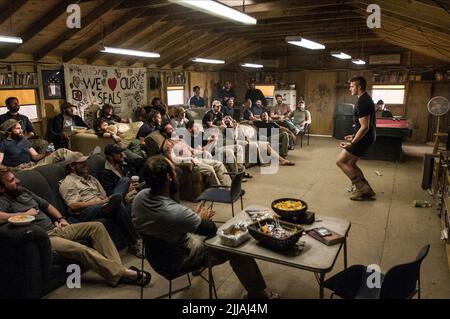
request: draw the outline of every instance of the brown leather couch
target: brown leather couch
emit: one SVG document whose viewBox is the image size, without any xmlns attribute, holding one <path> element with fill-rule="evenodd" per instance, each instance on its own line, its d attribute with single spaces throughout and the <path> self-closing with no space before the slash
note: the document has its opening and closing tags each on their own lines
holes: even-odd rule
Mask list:
<svg viewBox="0 0 450 319">
<path fill-rule="evenodd" d="M 183 173 L 180 185 L 180 199 L 188 201 L 196 202 L 199 195 L 208 187 L 204 177 L 197 172 L 193 171 L 193 164 L 189 163 L 174 164 L 181 169 Z M 162 154 L 162 148 L 164 141 L 165 137 L 158 131 L 154 131 L 145 138 L 145 149 L 149 157 L 158 155 Z"/>
<path fill-rule="evenodd" d="M 102 152 L 107 144 L 114 144 L 115 142 L 113 138 L 107 138 L 99 137 L 92 133 L 78 133 L 70 136 L 70 141 L 69 148 L 73 151 L 81 152 L 85 155 L 91 154 L 95 147 L 99 146 Z"/>
</svg>

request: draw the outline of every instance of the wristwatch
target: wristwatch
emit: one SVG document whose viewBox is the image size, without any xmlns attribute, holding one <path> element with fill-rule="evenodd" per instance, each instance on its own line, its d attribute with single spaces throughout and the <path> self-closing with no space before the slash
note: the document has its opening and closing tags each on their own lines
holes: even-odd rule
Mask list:
<svg viewBox="0 0 450 319">
<path fill-rule="evenodd" d="M 65 219 L 63 215 L 62 217 L 57 218 L 58 223 L 59 222 L 63 219 Z"/>
</svg>

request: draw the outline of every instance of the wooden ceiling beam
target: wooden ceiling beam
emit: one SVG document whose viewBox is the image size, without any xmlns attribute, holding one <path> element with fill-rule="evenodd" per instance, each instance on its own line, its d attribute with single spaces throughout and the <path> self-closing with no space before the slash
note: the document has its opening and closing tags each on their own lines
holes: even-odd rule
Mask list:
<svg viewBox="0 0 450 319">
<path fill-rule="evenodd" d="M 137 29 L 135 32 L 127 33 L 130 35 L 126 37 L 121 37 L 117 41 L 107 43 L 111 46 L 116 47 L 138 48 L 138 40 L 143 40 L 142 34 L 144 34 L 151 29 L 152 31 L 154 27 L 155 18 L 146 18 L 139 24 L 148 26 L 146 27 Z M 95 52 L 86 56 L 87 64 L 91 64 L 101 58 L 105 54 L 99 50 Z"/>
<path fill-rule="evenodd" d="M 230 48 L 235 41 L 235 39 L 227 38 L 229 39 L 219 39 L 222 41 L 216 41 L 208 46 L 196 55 L 199 57 L 206 58 L 221 59 L 223 52 Z M 190 60 L 193 56 L 185 55 L 177 61 L 170 65 L 178 66 L 181 65 L 183 69 L 195 64 L 197 63 Z"/>
<path fill-rule="evenodd" d="M 15 1 L 11 1 L 0 9 L 0 25 L 2 24 L 16 13 L 21 8 L 29 1 L 25 0 L 17 0 Z"/>
<path fill-rule="evenodd" d="M 247 57 L 251 54 L 261 49 L 259 45 L 257 44 L 256 43 L 253 47 L 250 43 L 250 46 L 236 54 L 230 57 L 225 63 L 226 64 L 221 67 L 229 66 L 238 61 L 241 59 L 245 59 Z"/>
<path fill-rule="evenodd" d="M 75 48 L 68 52 L 63 56 L 63 62 L 67 62 L 80 55 L 87 50 L 92 47 L 102 42 L 104 38 L 120 29 L 133 19 L 141 15 L 143 11 L 140 9 L 133 9 L 117 19 L 109 25 L 105 27 L 104 31 L 99 32 L 92 37 L 82 43 Z M 155 22 L 159 20 L 158 18 L 155 18 Z"/>
<path fill-rule="evenodd" d="M 105 0 L 101 5 L 97 7 L 85 17 L 81 17 L 81 22 L 82 28 L 78 29 L 69 29 L 62 33 L 55 39 L 49 42 L 41 48 L 34 55 L 34 60 L 40 60 L 55 49 L 60 45 L 83 30 L 87 27 L 92 23 L 98 20 L 100 17 L 119 5 L 125 1 L 123 0 Z"/>
<path fill-rule="evenodd" d="M 22 44 L 7 46 L 9 47 L 0 51 L 0 59 L 4 59 L 6 58 L 19 48 L 23 46 L 24 44 L 35 36 L 49 25 L 57 18 L 61 15 L 66 12 L 66 9 L 69 4 L 77 3 L 80 1 L 68 0 L 63 0 L 58 3 L 48 12 L 42 17 L 39 20 L 32 22 L 30 26 L 23 32 L 19 35 L 23 40 Z"/>
<path fill-rule="evenodd" d="M 173 60 L 178 58 L 182 55 L 193 55 L 198 54 L 199 48 L 203 48 L 208 45 L 220 39 L 223 35 L 214 34 L 216 35 L 208 34 L 204 34 L 195 39 L 191 41 L 186 41 L 180 46 L 175 49 L 172 48 L 175 46 L 171 46 L 164 51 L 168 54 L 161 54 L 162 59 L 155 63 L 160 67 L 170 64 Z"/>
<path fill-rule="evenodd" d="M 186 39 L 193 35 L 194 32 L 190 30 L 186 30 L 183 35 L 183 37 L 180 37 L 179 33 L 175 33 L 168 36 L 162 41 L 158 42 L 157 44 L 162 46 L 157 49 L 158 53 L 160 53 L 161 57 L 160 59 L 165 58 L 166 54 L 170 54 L 174 47 L 181 46 L 187 43 Z M 127 61 L 128 65 L 132 65 L 137 62 L 143 60 L 140 58 L 135 58 L 131 59 L 127 59 Z M 145 45 L 141 47 L 138 48 L 141 50 L 145 50 L 146 46 Z"/>
<path fill-rule="evenodd" d="M 149 8 L 155 8 L 164 7 L 170 5 L 171 5 L 171 3 L 165 0 L 128 0 L 116 8 L 118 9 L 122 9 Z"/>
<path fill-rule="evenodd" d="M 180 27 L 176 25 L 170 26 L 172 27 L 167 27 L 167 22 L 163 22 L 161 26 L 151 30 L 145 28 L 140 37 L 134 41 L 127 41 L 121 45 L 124 47 L 136 49 L 141 50 L 145 50 L 148 48 L 157 52 L 158 52 L 163 48 L 159 46 L 165 43 L 170 43 L 174 39 L 179 37 Z M 119 56 L 113 61 L 116 63 L 121 60 L 126 60 L 125 56 Z"/>
</svg>

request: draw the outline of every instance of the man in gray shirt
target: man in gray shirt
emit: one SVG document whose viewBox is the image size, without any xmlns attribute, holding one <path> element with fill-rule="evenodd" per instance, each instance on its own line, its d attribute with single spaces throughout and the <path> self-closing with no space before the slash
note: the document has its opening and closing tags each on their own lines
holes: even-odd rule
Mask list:
<svg viewBox="0 0 450 319">
<path fill-rule="evenodd" d="M 147 257 L 153 268 L 162 275 L 176 274 L 188 269 L 199 268 L 207 265 L 207 250 L 200 236 L 214 237 L 218 228 L 211 219 L 214 212 L 200 204 L 196 212 L 178 203 L 171 198 L 177 191 L 179 186 L 177 181 L 175 167 L 168 159 L 160 157 L 153 157 L 148 160 L 144 168 L 144 178 L 150 189 L 144 189 L 135 198 L 132 209 L 133 215 L 133 221 L 137 230 L 143 237 L 147 237 Z M 240 281 L 248 292 L 248 298 L 278 298 L 278 295 L 267 290 L 265 282 L 259 269 L 253 258 L 215 251 L 209 255 L 213 265 L 221 264 L 228 260 Z"/>
<path fill-rule="evenodd" d="M 48 202 L 27 189 L 20 186 L 20 182 L 10 169 L 0 169 L 0 225 L 7 222 L 9 218 L 18 215 L 27 215 L 36 217 L 34 223 L 45 230 L 48 234 L 52 249 L 63 257 L 77 261 L 104 277 L 109 284 L 114 286 L 120 283 L 135 284 L 148 284 L 151 278 L 150 273 L 140 271 L 134 267 L 126 268 L 122 263 L 118 252 L 104 226 L 98 222 L 92 222 L 70 225 L 58 210 Z M 76 242 L 80 239 L 87 239 L 91 241 L 94 249 Z M 54 225 L 49 216 L 56 220 Z"/>
</svg>

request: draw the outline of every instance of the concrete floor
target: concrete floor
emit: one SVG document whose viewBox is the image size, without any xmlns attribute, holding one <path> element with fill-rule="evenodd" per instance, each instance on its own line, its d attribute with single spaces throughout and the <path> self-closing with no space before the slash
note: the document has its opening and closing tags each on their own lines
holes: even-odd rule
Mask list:
<svg viewBox="0 0 450 319">
<path fill-rule="evenodd" d="M 348 219 L 353 223 L 349 234 L 348 264 L 378 264 L 384 272 L 396 264 L 413 260 L 421 247 L 430 242 L 431 249 L 422 266 L 422 298 L 450 298 L 450 275 L 445 246 L 440 240 L 440 222 L 434 208 L 415 208 L 411 206 L 414 199 L 431 200 L 430 196 L 420 188 L 421 182 L 422 166 L 420 157 L 410 157 L 405 162 L 361 161 L 361 166 L 372 186 L 377 193 L 377 200 L 368 202 L 353 202 L 348 199 L 349 194 L 346 189 L 350 184 L 342 172 L 335 166 L 335 159 L 339 151 L 337 139 L 316 137 L 311 139 L 311 144 L 291 151 L 289 158 L 297 164 L 293 167 L 281 167 L 276 175 L 260 175 L 258 166 L 249 170 L 255 177 L 243 185 L 246 191 L 243 205 L 258 204 L 269 206 L 272 200 L 281 197 L 295 197 L 304 199 L 308 204 L 310 209 L 320 214 Z M 318 286 L 313 274 L 311 273 L 265 262 L 258 262 L 269 288 L 281 294 L 282 298 L 318 298 Z M 90 271 L 82 275 L 82 289 L 69 289 L 64 286 L 50 293 L 46 298 L 140 298 L 140 287 L 122 285 L 115 288 L 108 287 L 97 274 Z M 244 291 L 228 263 L 214 268 L 214 275 L 219 298 L 242 298 Z M 153 276 L 151 285 L 144 289 L 144 298 L 153 298 L 168 291 L 168 282 L 151 270 L 150 266 L 146 263 L 146 268 L 151 271 Z M 208 294 L 207 284 L 198 277 L 195 277 L 191 288 L 175 294 L 173 298 L 207 298 Z M 231 207 L 227 205 L 215 205 L 216 213 L 215 220 L 225 220 L 231 217 Z M 430 150 L 427 146 L 406 145 L 405 149 L 408 153 L 418 156 L 421 152 Z M 123 260 L 126 265 L 140 266 L 140 260 L 123 253 Z M 341 255 L 333 270 L 327 277 L 343 269 L 343 260 Z M 174 281 L 175 287 L 180 287 L 188 282 L 185 276 Z M 325 291 L 325 297 L 329 297 L 329 291 Z M 375 171 L 381 172 L 382 176 L 378 176 Z"/>
</svg>

